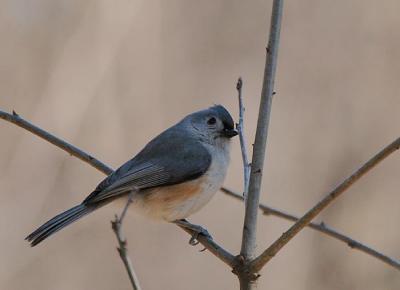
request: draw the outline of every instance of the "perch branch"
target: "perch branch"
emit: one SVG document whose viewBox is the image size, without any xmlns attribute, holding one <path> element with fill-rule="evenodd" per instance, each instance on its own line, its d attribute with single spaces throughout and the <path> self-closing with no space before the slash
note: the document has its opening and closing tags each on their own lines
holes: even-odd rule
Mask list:
<svg viewBox="0 0 400 290">
<path fill-rule="evenodd" d="M 303 216 L 268 248 L 259 256 L 252 261 L 249 265 L 252 271 L 258 271 L 273 257 L 298 233 L 311 222 L 314 217 L 315 217 L 333 201 L 350 187 L 370 170 L 396 150 L 398 150 L 400 146 L 400 137 L 394 141 L 379 152 L 351 175 L 347 178 L 324 198 L 320 201 Z"/>
<path fill-rule="evenodd" d="M 25 129 L 49 142 L 67 152 L 73 156 L 76 157 L 92 166 L 107 175 L 111 174 L 113 171 L 113 169 L 95 158 L 76 147 L 59 138 L 36 126 L 21 118 L 19 115 L 14 112 L 11 114 L 1 111 L 0 112 L 0 118 L 15 124 L 20 127 Z M 207 249 L 213 254 L 224 262 L 229 265 L 233 265 L 233 255 L 224 249 L 212 240 L 204 238 L 200 235 L 198 241 Z M 188 232 L 192 235 L 192 231 Z"/>
<path fill-rule="evenodd" d="M 243 196 L 245 201 L 247 200 L 249 180 L 250 176 L 250 170 L 251 168 L 248 160 L 247 149 L 247 145 L 244 133 L 244 116 L 245 108 L 243 104 L 242 91 L 243 82 L 241 78 L 239 78 L 237 82 L 236 88 L 238 92 L 239 114 L 239 119 L 237 124 L 236 125 L 237 130 L 238 130 L 239 137 L 242 156 L 244 175 L 244 183 Z"/>
<path fill-rule="evenodd" d="M 197 241 L 204 246 L 205 250 L 206 249 L 226 264 L 232 268 L 234 267 L 234 263 L 235 257 L 230 253 L 226 250 L 216 243 L 214 241 L 212 238 L 202 235 L 198 235 L 196 238 Z M 190 235 L 192 236 L 196 233 L 195 232 L 189 229 L 182 226 L 179 226 Z"/>
<path fill-rule="evenodd" d="M 350 248 L 358 250 L 375 258 L 393 267 L 398 270 L 400 270 L 400 261 L 390 257 L 366 245 L 343 234 L 328 226 L 324 222 L 318 223 L 312 223 L 307 224 L 310 228 L 320 232 L 340 241 L 346 243 Z M 300 218 L 296 216 L 278 209 L 268 206 L 264 204 L 260 203 L 259 207 L 265 215 L 270 215 L 285 219 L 291 221 L 297 222 Z M 243 197 L 238 193 L 225 187 L 220 190 L 229 196 L 243 201 Z"/>
</svg>

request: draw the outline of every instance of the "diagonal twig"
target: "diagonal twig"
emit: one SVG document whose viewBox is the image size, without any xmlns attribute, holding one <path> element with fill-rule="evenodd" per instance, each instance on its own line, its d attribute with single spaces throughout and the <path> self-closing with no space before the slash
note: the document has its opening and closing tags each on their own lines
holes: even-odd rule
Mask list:
<svg viewBox="0 0 400 290">
<path fill-rule="evenodd" d="M 400 136 L 370 159 L 350 176 L 347 178 L 324 198 L 320 201 L 304 215 L 287 231 L 260 255 L 251 262 L 249 266 L 253 271 L 259 271 L 270 260 L 297 234 L 312 221 L 313 218 L 329 205 L 339 196 L 369 171 L 392 153 L 400 148 Z"/>
<path fill-rule="evenodd" d="M 34 134 L 44 139 L 67 152 L 73 156 L 76 157 L 92 166 L 107 175 L 111 174 L 114 170 L 94 157 L 86 153 L 77 147 L 57 137 L 42 129 L 23 119 L 16 113 L 10 114 L 4 111 L 0 111 L 0 118 L 15 124 L 20 127 L 25 129 Z M 231 266 L 233 265 L 234 256 L 224 249 L 213 240 L 205 237 L 199 234 L 198 240 L 204 247 L 221 260 L 227 264 Z M 192 235 L 194 233 L 185 229 L 185 231 Z"/>
<path fill-rule="evenodd" d="M 313 222 L 306 225 L 310 228 L 320 232 L 345 243 L 353 249 L 355 249 L 367 254 L 393 267 L 398 270 L 400 270 L 400 261 L 390 257 L 366 245 L 343 234 L 328 226 L 324 222 L 318 223 L 313 223 Z M 268 206 L 264 204 L 260 203 L 259 207 L 265 215 L 271 215 L 295 222 L 299 220 L 300 218 L 296 216 L 278 209 Z M 229 196 L 243 201 L 243 197 L 238 193 L 225 187 L 220 190 Z"/>
<path fill-rule="evenodd" d="M 70 154 L 75 157 L 89 164 L 100 171 L 107 175 L 111 174 L 113 171 L 113 169 L 92 156 L 83 151 L 77 147 L 57 137 L 27 121 L 22 118 L 14 111 L 10 114 L 4 111 L 0 111 L 0 118 L 5 120 L 18 126 L 44 139 L 50 143 L 62 149 Z"/>
</svg>

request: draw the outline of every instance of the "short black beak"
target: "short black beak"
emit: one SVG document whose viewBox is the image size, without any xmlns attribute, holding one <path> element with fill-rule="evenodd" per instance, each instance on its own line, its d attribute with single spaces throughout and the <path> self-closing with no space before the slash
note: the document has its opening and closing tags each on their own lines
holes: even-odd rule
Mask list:
<svg viewBox="0 0 400 290">
<path fill-rule="evenodd" d="M 238 135 L 238 131 L 234 129 L 224 129 L 222 133 L 223 135 L 224 136 L 228 138 L 231 138 L 237 135 Z"/>
</svg>

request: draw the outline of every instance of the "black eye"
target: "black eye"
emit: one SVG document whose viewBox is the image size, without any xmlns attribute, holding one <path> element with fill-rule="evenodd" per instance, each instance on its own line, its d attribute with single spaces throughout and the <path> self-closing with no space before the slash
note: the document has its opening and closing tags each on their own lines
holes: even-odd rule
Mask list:
<svg viewBox="0 0 400 290">
<path fill-rule="evenodd" d="M 216 118 L 212 117 L 208 119 L 207 123 L 208 125 L 212 125 L 216 124 Z"/>
</svg>

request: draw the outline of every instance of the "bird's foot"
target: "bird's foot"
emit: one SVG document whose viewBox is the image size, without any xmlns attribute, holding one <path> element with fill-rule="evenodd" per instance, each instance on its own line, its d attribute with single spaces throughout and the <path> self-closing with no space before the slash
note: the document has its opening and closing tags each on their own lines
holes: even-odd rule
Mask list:
<svg viewBox="0 0 400 290">
<path fill-rule="evenodd" d="M 189 241 L 189 244 L 193 246 L 197 245 L 199 243 L 198 238 L 200 235 L 204 236 L 209 239 L 212 239 L 212 237 L 207 230 L 202 227 L 198 225 L 192 224 L 186 220 L 184 219 L 180 219 L 182 220 L 178 220 L 174 221 L 174 223 L 184 228 L 188 229 L 192 231 L 192 236 Z"/>
</svg>

